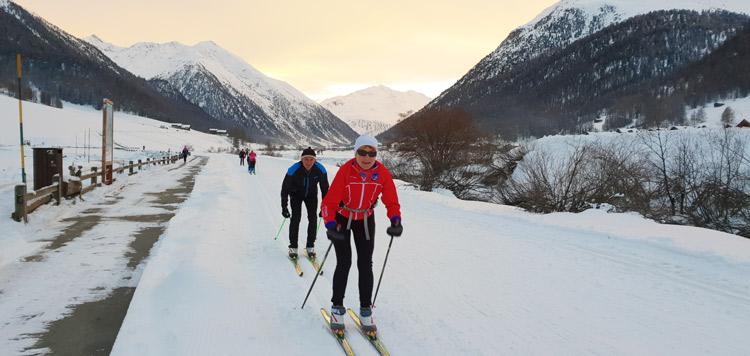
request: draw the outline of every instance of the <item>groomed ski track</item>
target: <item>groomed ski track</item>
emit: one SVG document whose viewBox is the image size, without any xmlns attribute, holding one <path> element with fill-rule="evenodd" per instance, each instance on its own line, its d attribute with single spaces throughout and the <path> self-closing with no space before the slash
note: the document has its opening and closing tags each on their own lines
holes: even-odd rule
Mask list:
<svg viewBox="0 0 750 356">
<path fill-rule="evenodd" d="M 595 212 L 585 216 L 572 214 L 532 215 L 507 206 L 470 202 L 399 187 L 405 234 L 393 243 L 374 314 L 380 334 L 393 355 L 706 355 L 750 355 L 746 334 L 750 327 L 750 263 L 682 249 L 667 241 L 682 234 L 701 234 L 729 240 L 734 237 L 709 230 L 653 224 L 653 240 L 640 240 L 628 237 L 636 232 L 607 227 L 607 218 L 650 226 L 638 216 Z M 299 309 L 316 272 L 309 262 L 299 263 L 305 275 L 299 278 L 286 258 L 288 221 L 277 240 L 273 239 L 283 220 L 280 211 L 280 188 L 283 177 L 293 160 L 259 155 L 256 175 L 249 175 L 234 154 L 214 154 L 196 180 L 192 195 L 185 201 L 152 251 L 111 355 L 340 355 L 342 351 L 320 320 L 319 307 L 329 308 L 335 253 L 331 252 L 304 309 Z M 385 210 L 382 204 L 376 210 L 376 245 L 373 270 L 377 281 L 388 244 Z M 347 317 L 347 339 L 358 356 L 378 354 Z M 354 310 L 358 307 L 357 270 L 355 261 L 350 272 L 345 304 Z M 335 158 L 320 157 L 332 181 L 342 157 Z M 321 262 L 329 241 L 320 230 L 316 247 Z M 303 208 L 301 242 L 307 224 Z"/>
</svg>

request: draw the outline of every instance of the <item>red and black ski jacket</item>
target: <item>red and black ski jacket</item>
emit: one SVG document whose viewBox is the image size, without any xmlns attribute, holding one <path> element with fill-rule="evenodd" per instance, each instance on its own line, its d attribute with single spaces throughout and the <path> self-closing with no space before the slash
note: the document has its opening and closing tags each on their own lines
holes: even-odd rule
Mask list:
<svg viewBox="0 0 750 356">
<path fill-rule="evenodd" d="M 390 221 L 395 217 L 401 218 L 400 208 L 396 188 L 390 172 L 377 160 L 372 168 L 365 171 L 356 163 L 355 158 L 349 161 L 341 166 L 336 175 L 327 194 L 321 204 L 322 216 L 325 224 L 335 221 L 336 212 L 354 220 L 361 220 L 372 214 L 371 208 L 381 194 L 381 199 L 387 210 L 387 215 Z"/>
</svg>

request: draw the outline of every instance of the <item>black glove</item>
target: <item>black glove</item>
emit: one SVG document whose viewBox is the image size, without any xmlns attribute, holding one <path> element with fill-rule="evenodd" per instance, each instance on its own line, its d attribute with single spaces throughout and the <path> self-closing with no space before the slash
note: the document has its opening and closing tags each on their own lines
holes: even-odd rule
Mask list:
<svg viewBox="0 0 750 356">
<path fill-rule="evenodd" d="M 402 226 L 400 218 L 396 217 L 394 217 L 391 222 L 391 226 L 387 228 L 387 230 L 386 231 L 388 235 L 396 237 L 400 237 L 403 231 L 403 226 Z"/>
<path fill-rule="evenodd" d="M 282 211 L 282 216 L 285 218 L 289 218 L 291 216 L 287 207 L 284 207 Z"/>
<path fill-rule="evenodd" d="M 341 231 L 341 226 L 332 221 L 326 224 L 327 232 L 326 231 L 327 237 L 328 239 L 332 241 L 343 241 L 346 239 L 346 235 Z"/>
</svg>

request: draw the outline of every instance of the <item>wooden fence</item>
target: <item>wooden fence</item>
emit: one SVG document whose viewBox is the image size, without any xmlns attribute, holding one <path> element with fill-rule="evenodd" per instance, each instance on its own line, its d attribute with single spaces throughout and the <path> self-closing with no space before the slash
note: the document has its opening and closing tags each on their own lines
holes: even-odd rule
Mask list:
<svg viewBox="0 0 750 356">
<path fill-rule="evenodd" d="M 78 174 L 74 175 L 74 169 L 71 168 L 71 176 L 66 182 L 57 173 L 52 179 L 56 182 L 49 186 L 41 188 L 35 191 L 27 192 L 27 188 L 26 184 L 15 185 L 14 198 L 15 210 L 10 217 L 17 221 L 28 221 L 28 215 L 39 207 L 55 199 L 56 205 L 60 205 L 61 197 L 68 198 L 79 197 L 102 185 L 97 179 L 103 174 L 96 167 L 92 167 L 90 173 L 83 175 Z M 129 175 L 137 174 L 144 166 L 157 165 L 165 165 L 170 163 L 174 163 L 180 158 L 180 154 L 156 160 L 151 160 L 150 158 L 145 161 L 139 160 L 137 162 L 129 161 L 129 164 L 113 169 L 114 173 L 121 174 L 127 170 Z M 90 181 L 87 186 L 83 187 L 84 181 Z"/>
</svg>

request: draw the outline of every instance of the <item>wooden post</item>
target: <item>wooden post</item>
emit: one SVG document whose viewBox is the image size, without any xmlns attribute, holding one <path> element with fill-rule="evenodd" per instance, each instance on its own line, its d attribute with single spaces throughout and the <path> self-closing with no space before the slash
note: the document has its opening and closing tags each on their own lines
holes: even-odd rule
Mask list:
<svg viewBox="0 0 750 356">
<path fill-rule="evenodd" d="M 26 198 L 27 188 L 26 184 L 20 184 L 15 186 L 14 193 L 14 199 L 15 211 L 12 215 L 13 219 L 19 222 L 23 219 L 26 224 L 28 221 L 26 211 Z"/>
<path fill-rule="evenodd" d="M 142 161 L 140 158 L 138 161 L 138 170 L 140 171 L 142 167 Z"/>
<path fill-rule="evenodd" d="M 94 175 L 91 179 L 91 183 L 92 185 L 96 185 L 97 183 L 97 179 L 98 175 Z M 97 171 L 97 167 L 92 167 L 91 170 L 92 172 L 96 173 Z"/>
<path fill-rule="evenodd" d="M 133 173 L 133 161 L 131 161 L 133 160 L 129 161 L 129 175 L 132 175 Z"/>
</svg>

